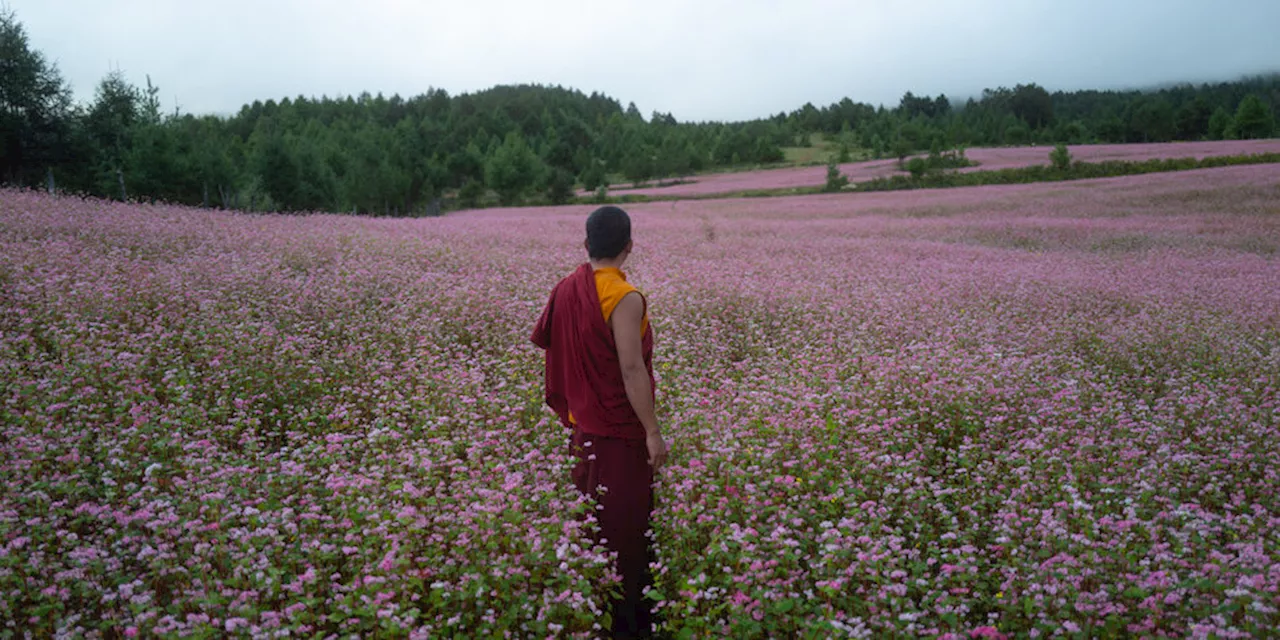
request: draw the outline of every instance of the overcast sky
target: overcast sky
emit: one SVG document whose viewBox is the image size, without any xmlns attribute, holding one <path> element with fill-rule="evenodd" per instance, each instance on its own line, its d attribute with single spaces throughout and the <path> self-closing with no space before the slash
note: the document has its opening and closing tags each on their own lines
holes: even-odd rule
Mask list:
<svg viewBox="0 0 1280 640">
<path fill-rule="evenodd" d="M 607 93 L 625 105 L 633 100 L 646 116 L 654 110 L 674 113 L 678 120 L 747 119 L 793 109 L 805 103 L 828 104 L 846 96 L 863 102 L 895 104 L 905 91 L 962 98 L 986 88 L 1034 81 L 1050 89 L 1145 87 L 1175 81 L 1233 79 L 1245 73 L 1280 70 L 1280 0 L 846 0 L 691 0 L 687 1 L 531 0 L 0 0 L 18 15 L 34 45 L 56 63 L 81 100 L 90 100 L 96 83 L 113 67 L 140 85 L 149 73 L 169 111 L 231 114 L 253 99 L 370 93 L 416 95 L 436 86 L 455 94 L 507 83 L 545 83 Z"/>
</svg>

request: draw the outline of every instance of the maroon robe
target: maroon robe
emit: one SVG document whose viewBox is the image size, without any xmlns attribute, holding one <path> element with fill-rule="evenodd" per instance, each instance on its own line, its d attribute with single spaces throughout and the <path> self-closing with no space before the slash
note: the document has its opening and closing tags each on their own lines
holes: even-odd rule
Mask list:
<svg viewBox="0 0 1280 640">
<path fill-rule="evenodd" d="M 627 396 L 612 329 L 604 319 L 591 265 L 584 264 L 556 285 L 531 337 L 532 342 L 545 350 L 545 402 L 557 413 L 565 427 L 572 428 L 570 413 L 581 430 L 588 434 L 644 440 L 644 429 Z M 653 390 L 653 337 L 651 327 L 646 327 L 642 339 L 643 357 Z"/>
<path fill-rule="evenodd" d="M 613 605 L 615 635 L 649 635 L 650 611 L 641 591 L 652 581 L 649 566 L 654 558 L 647 534 L 653 502 L 653 472 L 649 462 L 643 426 L 628 400 L 611 328 L 603 318 L 592 265 L 584 264 L 557 285 L 533 332 L 532 342 L 546 351 L 545 400 L 566 427 L 572 428 L 571 451 L 578 460 L 571 475 L 577 489 L 597 501 L 598 539 L 618 555 L 618 571 L 623 581 L 622 599 Z M 652 384 L 653 331 L 647 327 L 642 339 L 644 361 Z"/>
</svg>

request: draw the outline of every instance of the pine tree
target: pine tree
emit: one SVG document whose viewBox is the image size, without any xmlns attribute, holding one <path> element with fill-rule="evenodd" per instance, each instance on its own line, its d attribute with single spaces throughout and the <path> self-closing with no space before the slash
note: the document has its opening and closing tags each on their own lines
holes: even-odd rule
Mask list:
<svg viewBox="0 0 1280 640">
<path fill-rule="evenodd" d="M 522 197 L 535 185 L 539 184 L 544 166 L 541 160 L 528 145 L 519 133 L 513 132 L 507 134 L 503 144 L 496 148 L 485 165 L 485 184 L 498 194 L 500 202 L 507 207 L 518 204 Z"/>
<path fill-rule="evenodd" d="M 1257 139 L 1271 137 L 1275 128 L 1275 122 L 1274 115 L 1270 107 L 1255 94 L 1250 94 L 1242 100 L 1234 117 L 1235 131 L 1239 139 Z"/>
</svg>

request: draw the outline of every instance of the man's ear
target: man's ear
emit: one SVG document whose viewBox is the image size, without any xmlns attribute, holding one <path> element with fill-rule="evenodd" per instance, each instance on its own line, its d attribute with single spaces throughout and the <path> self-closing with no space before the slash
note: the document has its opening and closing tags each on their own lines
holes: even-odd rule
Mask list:
<svg viewBox="0 0 1280 640">
<path fill-rule="evenodd" d="M 589 240 L 585 239 L 584 238 L 583 244 L 583 248 L 589 252 L 590 251 L 589 244 Z"/>
<path fill-rule="evenodd" d="M 633 246 L 633 241 L 629 240 L 625 247 L 625 251 L 629 253 L 632 252 Z"/>
</svg>

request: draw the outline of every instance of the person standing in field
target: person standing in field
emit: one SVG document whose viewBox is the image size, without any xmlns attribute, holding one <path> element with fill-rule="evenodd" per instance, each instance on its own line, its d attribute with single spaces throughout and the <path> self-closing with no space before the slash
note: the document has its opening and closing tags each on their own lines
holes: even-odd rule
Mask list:
<svg viewBox="0 0 1280 640">
<path fill-rule="evenodd" d="M 621 269 L 633 249 L 630 216 L 619 207 L 607 206 L 595 210 L 587 219 L 585 247 L 590 259 L 555 286 L 530 339 L 545 352 L 545 400 L 571 431 L 571 450 L 577 460 L 571 475 L 578 490 L 596 500 L 600 539 L 617 554 L 618 572 L 622 576 L 623 596 L 612 604 L 614 637 L 645 637 L 651 633 L 650 611 L 642 593 L 652 579 L 648 566 L 653 557 L 648 535 L 653 499 L 653 476 L 667 458 L 668 450 L 656 418 L 652 362 L 653 337 L 644 296 L 630 284 Z"/>
</svg>

